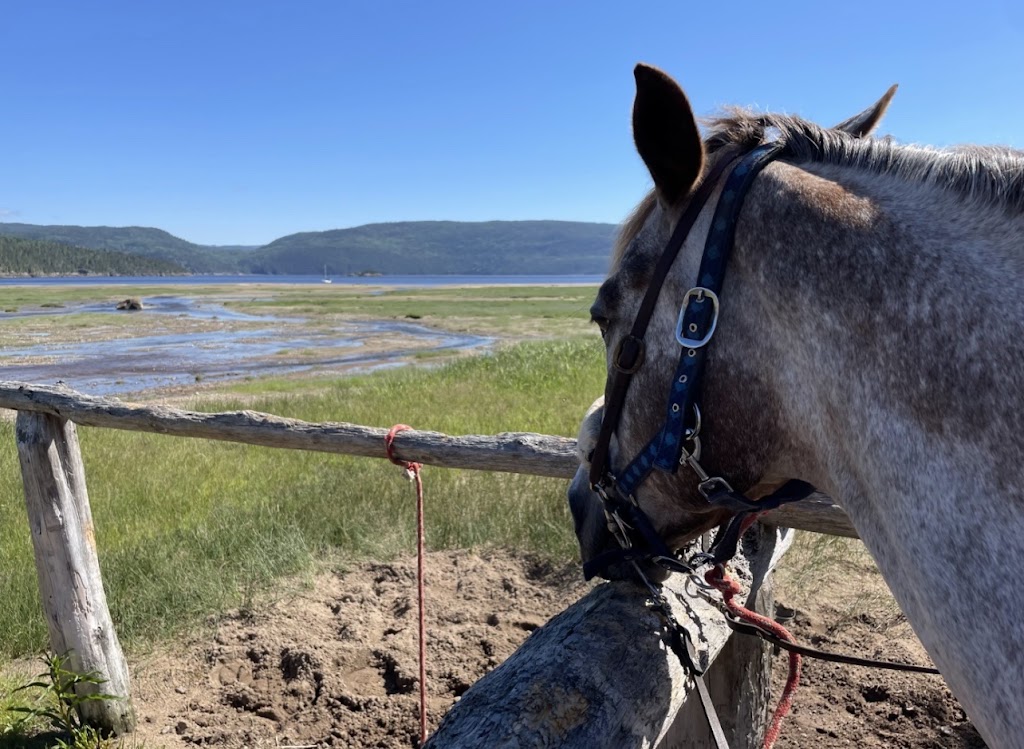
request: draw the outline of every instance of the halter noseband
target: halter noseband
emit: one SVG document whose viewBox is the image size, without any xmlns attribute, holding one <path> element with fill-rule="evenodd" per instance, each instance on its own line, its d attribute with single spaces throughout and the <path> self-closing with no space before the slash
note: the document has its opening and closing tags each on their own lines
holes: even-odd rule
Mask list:
<svg viewBox="0 0 1024 749">
<path fill-rule="evenodd" d="M 708 345 L 715 332 L 726 265 L 733 246 L 737 219 L 746 194 L 756 175 L 781 152 L 782 147 L 771 142 L 736 158 L 722 157 L 695 192 L 656 265 L 650 283 L 629 334 L 621 340 L 613 356 L 601 428 L 590 461 L 590 484 L 603 500 L 611 527 L 623 548 L 600 555 L 584 564 L 584 574 L 588 579 L 613 564 L 644 559 L 674 571 L 692 572 L 693 568 L 707 562 L 721 563 L 734 555 L 743 518 L 751 512 L 761 512 L 807 497 L 815 488 L 803 481 L 791 480 L 771 494 L 756 502 L 734 490 L 724 478 L 709 475 L 701 466 L 700 411 L 697 403 Z M 682 350 L 669 393 L 667 415 L 660 430 L 620 473 L 613 475 L 608 464 L 610 441 L 618 426 L 631 378 L 644 363 L 644 337 L 666 278 L 685 241 L 723 174 L 728 173 L 708 233 L 695 285 L 683 297 L 674 335 Z M 680 465 L 686 465 L 696 473 L 699 491 L 711 507 L 739 513 L 721 529 L 708 553 L 698 554 L 687 562 L 678 559 L 656 532 L 634 497 L 635 490 L 655 468 L 674 474 Z"/>
</svg>

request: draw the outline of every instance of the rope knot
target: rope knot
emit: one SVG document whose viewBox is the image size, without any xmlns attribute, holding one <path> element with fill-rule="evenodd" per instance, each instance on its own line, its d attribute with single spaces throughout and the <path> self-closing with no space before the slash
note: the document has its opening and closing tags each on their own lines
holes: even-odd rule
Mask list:
<svg viewBox="0 0 1024 749">
<path fill-rule="evenodd" d="M 390 462 L 405 469 L 406 478 L 411 481 L 415 479 L 416 475 L 422 467 L 422 464 L 416 462 L 408 461 L 398 458 L 395 454 L 394 441 L 397 434 L 402 431 L 412 430 L 412 427 L 404 424 L 395 424 L 385 436 L 385 442 L 386 454 Z"/>
<path fill-rule="evenodd" d="M 705 581 L 710 585 L 714 587 L 722 593 L 724 597 L 730 598 L 740 594 L 742 590 L 738 582 L 727 574 L 723 565 L 719 564 L 708 570 L 705 574 Z"/>
</svg>

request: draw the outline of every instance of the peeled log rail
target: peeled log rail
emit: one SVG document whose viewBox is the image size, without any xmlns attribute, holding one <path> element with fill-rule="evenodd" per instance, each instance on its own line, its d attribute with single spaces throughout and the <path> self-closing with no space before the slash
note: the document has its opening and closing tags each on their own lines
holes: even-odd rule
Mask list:
<svg viewBox="0 0 1024 749">
<path fill-rule="evenodd" d="M 81 394 L 67 388 L 0 381 L 0 408 L 51 414 L 81 425 L 244 443 L 267 447 L 287 448 L 379 458 L 385 457 L 383 441 L 388 429 L 334 422 L 313 423 L 251 411 L 205 413 L 152 405 L 135 404 Z M 405 460 L 452 468 L 495 471 L 571 479 L 579 466 L 575 439 L 530 433 L 451 436 L 435 432 L 412 430 L 400 432 L 394 441 L 396 455 Z M 771 512 L 764 520 L 785 527 L 850 537 L 858 537 L 843 509 L 821 494 Z"/>
<path fill-rule="evenodd" d="M 564 747 L 568 749 L 624 749 L 647 747 L 690 749 L 713 746 L 692 680 L 669 645 L 659 616 L 646 605 L 648 591 L 632 582 L 603 583 L 531 635 L 508 660 L 474 684 L 449 711 L 424 749 Z M 759 746 L 767 718 L 770 655 L 764 642 L 732 635 L 720 612 L 701 598 L 689 594 L 686 578 L 673 574 L 663 588 L 678 620 L 688 629 L 698 650 L 713 663 L 705 677 L 732 749 L 749 749 Z M 792 540 L 793 532 L 756 526 L 744 538 L 742 550 L 732 569 L 749 592 L 746 605 L 771 614 L 770 573 Z"/>
</svg>

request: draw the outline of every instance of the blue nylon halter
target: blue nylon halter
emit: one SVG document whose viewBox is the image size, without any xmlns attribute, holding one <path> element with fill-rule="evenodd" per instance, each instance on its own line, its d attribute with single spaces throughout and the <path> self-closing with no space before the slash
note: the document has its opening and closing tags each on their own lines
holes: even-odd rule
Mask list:
<svg viewBox="0 0 1024 749">
<path fill-rule="evenodd" d="M 767 144 L 753 150 L 741 159 L 728 176 L 717 205 L 706 241 L 695 288 L 704 290 L 701 294 L 688 293 L 681 317 L 683 331 L 690 342 L 696 343 L 708 336 L 712 324 L 717 322 L 717 298 L 723 286 L 726 267 L 733 245 L 738 215 L 747 192 L 754 178 L 781 150 L 777 144 Z M 661 429 L 621 473 L 616 476 L 615 486 L 623 497 L 629 497 L 654 468 L 674 473 L 678 467 L 687 428 L 687 420 L 697 399 L 701 377 L 704 369 L 707 348 L 706 341 L 700 345 L 683 345 L 671 388 L 665 421 Z"/>
<path fill-rule="evenodd" d="M 773 493 L 756 502 L 735 491 L 721 478 L 704 476 L 699 485 L 700 492 L 712 507 L 739 513 L 721 529 L 709 554 L 700 554 L 686 564 L 676 559 L 634 499 L 634 491 L 656 468 L 672 474 L 679 469 L 685 441 L 694 440 L 700 423 L 688 426 L 689 414 L 700 414 L 696 406 L 706 359 L 706 351 L 717 324 L 719 295 L 723 286 L 726 267 L 733 247 L 737 221 L 745 196 L 756 175 L 782 151 L 781 146 L 773 143 L 759 146 L 740 158 L 727 177 L 712 219 L 697 276 L 697 284 L 684 297 L 676 332 L 682 350 L 669 393 L 666 417 L 662 427 L 618 475 L 607 473 L 594 486 L 615 518 L 640 535 L 639 543 L 625 543 L 624 548 L 602 554 L 584 564 L 584 574 L 588 579 L 613 564 L 649 558 L 671 569 L 689 568 L 710 561 L 717 563 L 732 557 L 738 544 L 740 523 L 747 514 L 775 509 L 782 504 L 805 498 L 815 490 L 811 485 L 799 480 L 790 480 Z M 695 458 L 692 465 L 701 472 Z"/>
</svg>

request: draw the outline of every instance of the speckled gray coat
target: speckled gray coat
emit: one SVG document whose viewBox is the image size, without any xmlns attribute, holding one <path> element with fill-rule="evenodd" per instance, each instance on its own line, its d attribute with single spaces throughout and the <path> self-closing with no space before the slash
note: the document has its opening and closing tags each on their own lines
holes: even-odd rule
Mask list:
<svg viewBox="0 0 1024 749">
<path fill-rule="evenodd" d="M 671 77 L 639 65 L 633 131 L 638 150 L 653 176 L 656 188 L 627 223 L 612 268 L 591 310 L 612 349 L 630 327 L 653 265 L 695 183 L 721 153 L 779 138 L 786 152 L 755 180 L 739 219 L 734 252 L 723 287 L 721 319 L 709 353 L 703 393 L 705 467 L 755 495 L 787 478 L 804 478 L 843 504 L 917 634 L 986 741 L 993 747 L 1024 747 L 1024 513 L 1024 155 L 1005 149 L 927 150 L 869 137 L 892 98 L 893 88 L 875 106 L 830 130 L 791 117 L 738 114 L 714 122 L 703 143 L 688 101 Z M 631 386 L 611 455 L 612 469 L 628 462 L 660 426 L 678 351 L 672 332 L 682 294 L 692 285 L 715 196 L 673 266 L 647 335 L 648 359 Z M 722 520 L 706 512 L 690 472 L 657 473 L 640 488 L 637 498 L 665 536 L 678 544 Z M 599 505 L 585 488 L 585 464 L 570 496 L 585 559 L 610 544 Z M 581 455 L 592 445 L 601 414 L 599 406 L 581 427 Z"/>
</svg>

